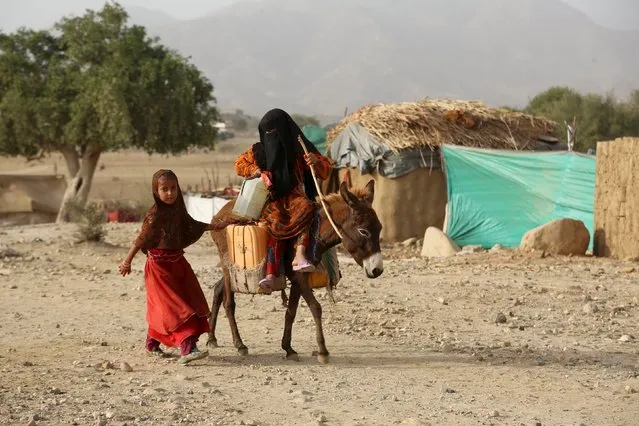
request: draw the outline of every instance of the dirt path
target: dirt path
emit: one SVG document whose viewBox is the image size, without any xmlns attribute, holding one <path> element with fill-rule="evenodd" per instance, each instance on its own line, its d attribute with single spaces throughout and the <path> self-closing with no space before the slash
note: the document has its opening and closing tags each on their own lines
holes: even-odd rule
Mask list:
<svg viewBox="0 0 639 426">
<path fill-rule="evenodd" d="M 345 261 L 336 305 L 330 305 L 323 291 L 316 292 L 323 306 L 331 364 L 321 366 L 311 355 L 315 347 L 313 320 L 305 304 L 299 309 L 292 342 L 301 356 L 301 362 L 284 361 L 280 343 L 284 314 L 278 296 L 238 296 L 238 324 L 251 355 L 241 358 L 232 347 L 228 324 L 222 312 L 218 326 L 218 340 L 223 347 L 211 350 L 210 358 L 182 368 L 173 360 L 148 359 L 143 351 L 145 298 L 142 275 L 143 257 L 135 259 L 133 275 L 122 279 L 115 272 L 138 225 L 109 225 L 108 245 L 73 245 L 73 226 L 41 226 L 0 230 L 0 242 L 24 253 L 25 257 L 0 259 L 0 362 L 0 425 L 26 425 L 33 416 L 37 425 L 137 425 L 201 424 L 206 425 L 389 425 L 393 424 L 510 425 L 636 425 L 639 395 L 637 330 L 639 275 L 634 265 L 594 259 L 546 258 L 509 251 L 471 255 L 437 262 L 414 258 L 410 250 L 388 249 L 384 276 L 370 281 L 356 265 Z M 216 252 L 207 236 L 186 252 L 204 287 L 212 285 L 218 277 Z M 124 361 L 132 367 L 130 373 L 119 368 Z"/>
</svg>

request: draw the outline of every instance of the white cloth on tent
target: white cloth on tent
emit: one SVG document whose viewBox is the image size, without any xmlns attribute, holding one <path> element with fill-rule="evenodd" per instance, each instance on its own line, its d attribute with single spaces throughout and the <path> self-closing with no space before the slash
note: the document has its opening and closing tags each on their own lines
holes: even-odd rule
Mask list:
<svg viewBox="0 0 639 426">
<path fill-rule="evenodd" d="M 191 195 L 184 195 L 184 200 L 187 210 L 187 211 L 192 218 L 201 222 L 209 223 L 215 214 L 217 214 L 230 200 L 218 197 L 207 198 Z"/>
</svg>

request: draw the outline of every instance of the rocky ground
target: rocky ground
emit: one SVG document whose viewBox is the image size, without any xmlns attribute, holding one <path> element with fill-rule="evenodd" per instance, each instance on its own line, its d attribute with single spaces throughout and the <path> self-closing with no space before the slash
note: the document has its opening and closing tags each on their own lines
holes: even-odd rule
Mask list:
<svg viewBox="0 0 639 426">
<path fill-rule="evenodd" d="M 242 358 L 232 347 L 228 324 L 221 312 L 217 336 L 222 348 L 211 349 L 210 357 L 183 368 L 172 360 L 148 358 L 142 349 L 146 329 L 142 255 L 135 259 L 133 274 L 125 279 L 115 274 L 138 225 L 111 224 L 105 244 L 75 244 L 74 226 L 43 225 L 0 230 L 0 295 L 0 425 L 166 425 L 185 424 L 218 425 L 428 425 L 637 425 L 639 393 L 637 329 L 639 285 L 638 265 L 591 258 L 550 257 L 507 250 L 466 254 L 439 261 L 420 259 L 418 249 L 410 247 L 385 247 L 385 274 L 369 281 L 358 266 L 342 258 L 343 279 L 336 290 L 336 305 L 330 304 L 322 289 L 316 292 L 324 308 L 325 331 L 332 362 L 324 366 L 310 355 L 315 348 L 314 325 L 308 308 L 300 307 L 292 343 L 301 356 L 300 362 L 284 361 L 280 343 L 285 313 L 278 296 L 238 296 L 237 322 L 251 355 Z M 216 252 L 207 236 L 186 252 L 210 300 L 211 286 L 219 276 Z"/>
</svg>

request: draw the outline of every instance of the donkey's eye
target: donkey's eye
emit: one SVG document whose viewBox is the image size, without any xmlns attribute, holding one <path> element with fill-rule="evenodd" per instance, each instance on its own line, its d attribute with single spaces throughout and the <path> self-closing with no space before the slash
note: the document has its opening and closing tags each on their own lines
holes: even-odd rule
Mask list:
<svg viewBox="0 0 639 426">
<path fill-rule="evenodd" d="M 358 231 L 360 234 L 366 238 L 371 238 L 371 233 L 366 229 L 359 228 Z"/>
</svg>

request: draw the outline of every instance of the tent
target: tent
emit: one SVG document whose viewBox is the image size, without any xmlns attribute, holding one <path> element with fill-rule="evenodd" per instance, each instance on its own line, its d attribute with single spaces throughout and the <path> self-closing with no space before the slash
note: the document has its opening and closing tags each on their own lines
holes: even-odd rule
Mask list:
<svg viewBox="0 0 639 426">
<path fill-rule="evenodd" d="M 349 172 L 353 186 L 363 186 L 372 178 L 376 181 L 374 207 L 383 226 L 382 237 L 386 242 L 400 242 L 413 237 L 422 238 L 427 227 L 432 226 L 443 228 L 447 201 L 446 179 L 440 163 L 440 147 L 446 144 L 483 148 L 531 151 L 547 148 L 557 142 L 543 137 L 554 133 L 557 124 L 545 119 L 505 110 L 490 108 L 479 102 L 428 98 L 415 102 L 407 102 L 395 104 L 377 104 L 365 106 L 346 117 L 327 133 L 327 151 L 337 170 L 324 186 L 324 192 L 336 191 L 339 182 Z"/>
<path fill-rule="evenodd" d="M 302 129 L 303 134 L 309 139 L 322 155 L 326 155 L 326 139 L 327 133 L 325 128 L 320 127 L 312 125 L 305 125 Z"/>
<path fill-rule="evenodd" d="M 509 247 L 519 246 L 522 236 L 529 230 L 559 218 L 570 218 L 583 221 L 591 234 L 590 249 L 592 249 L 594 222 L 595 157 L 572 152 L 526 152 L 491 150 L 445 145 L 441 148 L 447 185 L 448 211 L 445 227 L 447 234 L 459 245 L 480 245 L 487 248 L 499 244 Z"/>
</svg>

